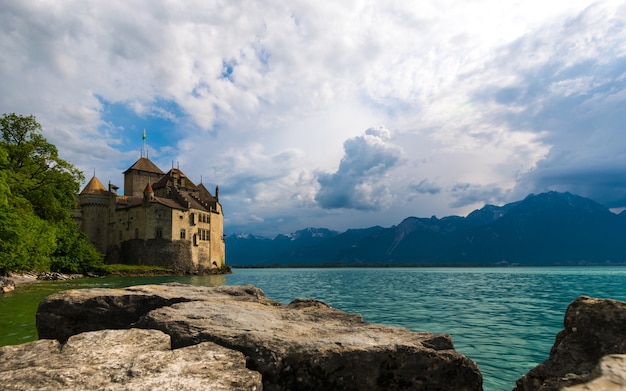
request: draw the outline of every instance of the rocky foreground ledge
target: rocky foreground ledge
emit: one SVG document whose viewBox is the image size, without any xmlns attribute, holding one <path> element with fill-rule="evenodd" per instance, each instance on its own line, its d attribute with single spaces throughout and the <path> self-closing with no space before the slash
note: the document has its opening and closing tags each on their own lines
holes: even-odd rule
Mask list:
<svg viewBox="0 0 626 391">
<path fill-rule="evenodd" d="M 0 380 L 4 388 L 26 390 L 77 390 L 82 389 L 135 390 L 143 389 L 212 390 L 482 390 L 482 378 L 476 363 L 455 351 L 449 335 L 410 331 L 406 329 L 367 323 L 360 316 L 339 311 L 319 301 L 297 299 L 285 306 L 266 298 L 261 290 L 252 286 L 197 287 L 178 284 L 132 286 L 125 289 L 100 289 L 72 290 L 53 294 L 40 303 L 37 315 L 37 326 L 41 340 L 23 345 L 0 348 Z"/>
<path fill-rule="evenodd" d="M 88 389 L 125 390 L 408 390 L 482 390 L 482 377 L 475 363 L 456 352 L 449 335 L 416 332 L 394 327 L 365 323 L 360 316 L 339 311 L 319 301 L 297 299 L 286 306 L 266 298 L 261 290 L 252 286 L 206 288 L 176 284 L 138 286 L 124 289 L 100 289 L 72 290 L 53 294 L 40 303 L 37 315 L 37 324 L 41 340 L 21 345 L 0 347 L 0 385 L 3 390 L 83 390 Z M 564 329 L 557 336 L 549 358 L 518 380 L 514 391 L 541 391 L 626 390 L 626 302 L 597 299 L 582 296 L 571 303 L 565 314 Z"/>
</svg>

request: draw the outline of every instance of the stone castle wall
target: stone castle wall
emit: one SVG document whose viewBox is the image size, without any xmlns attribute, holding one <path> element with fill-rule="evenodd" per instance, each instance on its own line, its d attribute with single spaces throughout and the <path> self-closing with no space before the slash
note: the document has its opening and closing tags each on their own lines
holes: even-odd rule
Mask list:
<svg viewBox="0 0 626 391">
<path fill-rule="evenodd" d="M 221 230 L 211 230 L 211 235 L 209 244 L 211 247 L 210 251 L 212 255 L 211 260 L 216 263 L 219 268 L 226 266 L 225 257 L 225 245 L 223 231 Z M 223 227 L 223 215 L 220 210 L 220 213 L 215 213 L 213 211 L 210 215 L 211 221 L 211 225 L 218 227 Z"/>
<path fill-rule="evenodd" d="M 133 239 L 121 243 L 121 245 L 113 246 L 108 250 L 107 263 L 113 263 L 132 264 L 161 266 L 170 268 L 176 272 L 183 273 L 194 273 L 198 271 L 198 267 L 193 262 L 191 251 L 191 241 L 187 240 L 179 240 L 173 241 L 165 239 Z"/>
</svg>

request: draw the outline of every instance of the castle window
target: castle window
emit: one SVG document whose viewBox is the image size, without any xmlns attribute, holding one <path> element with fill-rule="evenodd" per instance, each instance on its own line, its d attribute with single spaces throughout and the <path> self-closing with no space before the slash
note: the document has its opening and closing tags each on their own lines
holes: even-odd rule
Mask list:
<svg viewBox="0 0 626 391">
<path fill-rule="evenodd" d="M 197 236 L 195 233 L 193 236 L 193 245 L 195 246 L 199 245 L 197 243 Z"/>
<path fill-rule="evenodd" d="M 191 226 L 195 225 L 195 215 L 196 214 L 192 213 L 190 215 L 190 225 L 193 225 Z"/>
<path fill-rule="evenodd" d="M 197 233 L 198 239 L 198 240 L 205 241 L 209 241 L 210 239 L 209 234 L 210 236 L 210 231 L 206 229 L 199 228 Z"/>
<path fill-rule="evenodd" d="M 162 238 L 163 236 L 163 229 L 160 227 L 156 227 L 155 234 L 155 238 Z"/>
<path fill-rule="evenodd" d="M 180 239 L 186 239 L 186 231 L 185 229 L 181 229 L 180 232 Z"/>
</svg>

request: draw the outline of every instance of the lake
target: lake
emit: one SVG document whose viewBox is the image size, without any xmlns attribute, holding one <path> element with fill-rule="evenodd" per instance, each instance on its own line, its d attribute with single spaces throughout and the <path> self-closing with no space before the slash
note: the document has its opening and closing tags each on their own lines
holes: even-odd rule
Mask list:
<svg viewBox="0 0 626 391">
<path fill-rule="evenodd" d="M 417 331 L 426 331 L 451 334 L 457 351 L 477 362 L 484 377 L 484 389 L 488 391 L 512 390 L 516 379 L 547 358 L 556 335 L 563 327 L 562 322 L 567 305 L 580 295 L 626 301 L 626 267 L 551 267 L 521 268 L 315 268 L 293 269 L 234 269 L 232 275 L 210 276 L 107 278 L 38 283 L 20 286 L 15 292 L 0 296 L 0 345 L 15 344 L 36 340 L 35 315 L 38 302 L 49 294 L 59 290 L 95 287 L 118 287 L 176 281 L 187 284 L 208 286 L 252 284 L 264 290 L 267 297 L 286 304 L 296 297 L 319 299 L 336 308 L 363 315 L 366 321 L 404 327 Z"/>
</svg>

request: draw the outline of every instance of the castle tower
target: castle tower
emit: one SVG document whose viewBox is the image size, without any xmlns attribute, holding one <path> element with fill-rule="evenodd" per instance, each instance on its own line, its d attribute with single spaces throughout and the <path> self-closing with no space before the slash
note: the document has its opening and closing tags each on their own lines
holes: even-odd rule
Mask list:
<svg viewBox="0 0 626 391">
<path fill-rule="evenodd" d="M 154 200 L 155 199 L 155 195 L 151 185 L 152 184 L 148 183 L 145 188 L 143 194 L 144 199 L 143 197 L 144 202 L 149 202 Z"/>
<path fill-rule="evenodd" d="M 156 165 L 147 158 L 142 157 L 134 163 L 131 167 L 124 172 L 124 196 L 132 196 L 143 197 L 143 192 L 147 184 L 156 182 L 160 179 L 165 176 L 165 173 L 159 169 Z"/>
<path fill-rule="evenodd" d="M 99 252 L 105 253 L 107 249 L 108 232 L 107 232 L 109 216 L 109 204 L 112 193 L 108 191 L 95 175 L 79 194 L 79 203 L 82 215 L 80 228 L 87 236 L 89 240 Z"/>
</svg>

